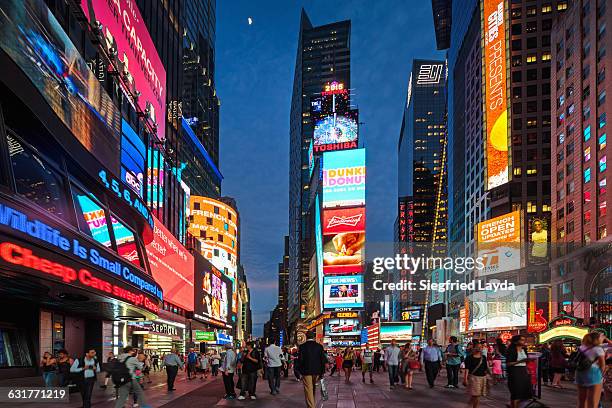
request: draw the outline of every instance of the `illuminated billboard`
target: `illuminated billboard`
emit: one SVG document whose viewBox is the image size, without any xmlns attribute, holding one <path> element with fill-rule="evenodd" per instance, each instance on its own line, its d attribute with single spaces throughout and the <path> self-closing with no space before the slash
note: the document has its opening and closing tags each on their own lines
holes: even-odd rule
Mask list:
<svg viewBox="0 0 612 408">
<path fill-rule="evenodd" d="M 154 279 L 161 285 L 167 301 L 189 311 L 194 311 L 194 258 L 189 252 L 164 226 L 160 221 L 154 218 L 154 234 L 153 241 L 146 245 L 146 251 Z"/>
<path fill-rule="evenodd" d="M 326 151 L 337 150 L 352 149 L 357 148 L 358 134 L 358 111 L 349 111 L 341 114 L 336 113 L 318 118 L 314 119 L 314 131 L 313 136 L 315 152 L 318 153 Z"/>
<path fill-rule="evenodd" d="M 527 232 L 529 245 L 528 248 L 528 255 L 529 263 L 535 265 L 548 263 L 549 257 L 550 227 L 549 217 L 545 216 L 530 216 L 527 222 L 528 231 Z"/>
<path fill-rule="evenodd" d="M 55 113 L 79 142 L 86 149 L 115 174 L 119 174 L 119 132 L 121 124 L 121 114 L 115 105 L 68 36 L 44 2 L 32 0 L 7 0 L 0 3 L 0 48 L 15 62 Z"/>
<path fill-rule="evenodd" d="M 469 296 L 470 300 L 470 311 L 469 330 L 497 330 L 502 328 L 523 327 L 527 325 L 527 301 L 528 285 L 518 285 L 512 290 L 482 291 L 474 293 Z"/>
<path fill-rule="evenodd" d="M 121 134 L 121 180 L 142 198 L 143 196 L 143 184 L 146 165 L 146 147 L 143 141 L 126 121 L 122 118 Z"/>
<path fill-rule="evenodd" d="M 364 305 L 364 300 L 363 291 L 364 287 L 363 280 L 363 275 L 356 275 L 352 276 L 324 276 L 324 309 L 353 308 L 362 308 Z"/>
<path fill-rule="evenodd" d="M 158 122 L 158 136 L 162 141 L 165 137 L 166 89 L 166 72 L 142 17 L 135 2 L 128 0 L 100 1 L 80 0 L 83 11 L 90 21 L 98 21 L 101 25 L 106 48 L 116 50 L 118 59 L 128 73 L 127 77 L 129 84 L 140 93 L 137 103 L 142 111 L 148 111 L 153 122 Z"/>
<path fill-rule="evenodd" d="M 366 218 L 365 207 L 353 207 L 355 208 L 333 209 L 328 209 L 323 211 L 323 234 L 328 235 L 349 232 L 365 232 L 365 222 Z"/>
<path fill-rule="evenodd" d="M 363 248 L 365 244 L 365 232 L 355 232 L 353 233 L 342 233 L 331 235 L 325 235 L 323 238 L 323 269 L 325 275 L 340 275 L 361 273 L 363 269 Z"/>
<path fill-rule="evenodd" d="M 325 335 L 330 337 L 339 336 L 346 336 L 361 335 L 361 327 L 359 319 L 351 318 L 331 318 L 325 320 Z"/>
<path fill-rule="evenodd" d="M 486 164 L 487 174 L 486 189 L 488 190 L 509 182 L 509 160 L 508 125 L 507 83 L 506 72 L 507 67 L 506 46 L 506 22 L 504 12 L 504 0 L 482 0 L 484 20 L 483 25 L 484 50 L 483 54 L 485 70 L 484 74 L 485 94 Z"/>
<path fill-rule="evenodd" d="M 319 298 L 319 304 L 323 305 L 323 261 L 323 254 L 322 231 L 320 209 L 320 204 L 319 195 L 317 194 L 315 201 L 315 245 L 316 251 L 317 273 L 318 280 Z"/>
<path fill-rule="evenodd" d="M 201 242 L 202 254 L 207 259 L 217 268 L 230 278 L 233 292 L 232 311 L 237 314 L 237 293 L 238 241 L 238 214 L 232 207 L 222 202 L 206 197 L 191 195 L 190 200 L 190 222 L 188 231 Z"/>
<path fill-rule="evenodd" d="M 358 206 L 365 206 L 365 185 L 366 177 L 365 154 L 365 148 L 341 151 L 327 152 L 323 154 L 323 207 L 328 208 Z"/>
<path fill-rule="evenodd" d="M 199 254 L 195 254 L 195 291 L 194 318 L 214 325 L 220 327 L 229 328 L 231 316 L 232 286 L 231 280 Z"/>
<path fill-rule="evenodd" d="M 381 343 L 389 343 L 394 339 L 399 342 L 408 341 L 412 340 L 413 324 L 408 322 L 380 322 L 379 337 Z"/>
<path fill-rule="evenodd" d="M 476 241 L 477 239 L 478 256 L 483 258 L 484 268 L 477 273 L 481 276 L 514 270 L 521 268 L 521 250 L 520 246 L 521 238 L 521 215 L 520 211 L 516 211 L 478 223 Z"/>
</svg>

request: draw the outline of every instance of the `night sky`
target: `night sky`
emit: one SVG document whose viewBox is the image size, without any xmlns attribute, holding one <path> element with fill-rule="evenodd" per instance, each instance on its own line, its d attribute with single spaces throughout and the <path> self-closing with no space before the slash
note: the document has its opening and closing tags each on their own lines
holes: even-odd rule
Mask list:
<svg viewBox="0 0 612 408">
<path fill-rule="evenodd" d="M 237 199 L 241 220 L 241 254 L 251 292 L 254 336 L 261 336 L 263 326 L 277 302 L 277 264 L 282 260 L 284 235 L 288 234 L 288 188 L 289 118 L 301 7 L 305 8 L 314 26 L 348 19 L 352 20 L 351 45 L 351 79 L 354 96 L 353 103 L 360 109 L 360 138 L 367 149 L 367 241 L 392 241 L 393 225 L 396 215 L 397 186 L 397 145 L 412 58 L 444 58 L 444 54 L 436 50 L 430 1 L 381 0 L 312 0 L 308 1 L 284 0 L 217 0 L 216 72 L 217 92 L 221 100 L 220 137 L 221 141 L 220 166 L 224 177 L 222 193 Z M 249 16 L 254 20 L 252 26 L 247 23 Z"/>
</svg>

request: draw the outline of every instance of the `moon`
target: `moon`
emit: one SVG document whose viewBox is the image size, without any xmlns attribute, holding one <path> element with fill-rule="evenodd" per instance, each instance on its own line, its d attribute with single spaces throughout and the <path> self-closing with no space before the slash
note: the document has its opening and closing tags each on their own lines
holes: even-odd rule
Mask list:
<svg viewBox="0 0 612 408">
<path fill-rule="evenodd" d="M 248 17 L 247 19 L 248 25 L 252 25 L 253 23 L 253 19 L 252 17 Z"/>
</svg>

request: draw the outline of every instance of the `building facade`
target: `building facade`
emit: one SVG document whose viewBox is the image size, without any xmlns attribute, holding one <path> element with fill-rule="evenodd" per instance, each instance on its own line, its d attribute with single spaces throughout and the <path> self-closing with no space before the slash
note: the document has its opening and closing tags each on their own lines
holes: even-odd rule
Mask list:
<svg viewBox="0 0 612 408">
<path fill-rule="evenodd" d="M 309 269 L 309 260 L 307 253 L 312 245 L 310 233 L 312 229 L 307 226 L 308 210 L 311 204 L 309 187 L 311 183 L 309 167 L 309 149 L 313 134 L 313 125 L 310 115 L 310 98 L 321 93 L 325 85 L 334 82 L 343 83 L 346 89 L 350 89 L 350 20 L 314 27 L 303 9 L 300 20 L 300 30 L 297 51 L 290 116 L 289 205 L 289 268 L 287 309 L 289 325 L 294 327 L 301 318 L 302 309 L 305 303 L 304 290 L 308 281 Z"/>
</svg>

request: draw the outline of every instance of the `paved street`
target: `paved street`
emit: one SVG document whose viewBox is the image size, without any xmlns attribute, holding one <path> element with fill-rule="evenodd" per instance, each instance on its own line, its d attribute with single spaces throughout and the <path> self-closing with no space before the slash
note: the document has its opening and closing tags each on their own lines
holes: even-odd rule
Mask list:
<svg viewBox="0 0 612 408">
<path fill-rule="evenodd" d="M 329 401 L 322 402 L 317 391 L 317 408 L 379 408 L 396 406 L 401 407 L 425 407 L 433 403 L 440 407 L 457 408 L 466 406 L 467 396 L 463 388 L 456 390 L 443 388 L 446 381 L 444 370 L 436 383 L 440 385 L 431 390 L 426 386 L 424 373 L 416 374 L 412 391 L 398 386 L 395 390 L 389 390 L 387 376 L 382 371 L 374 376 L 375 384 L 362 384 L 360 372 L 355 372 L 351 384 L 345 384 L 343 377 L 335 376 L 331 378 L 327 376 L 329 396 Z M 154 408 L 205 407 L 237 407 L 292 408 L 305 407 L 302 385 L 291 378 L 282 381 L 280 394 L 276 396 L 269 395 L 267 381 L 258 380 L 256 401 L 228 401 L 221 399 L 223 393 L 223 385 L 220 377 L 203 381 L 199 380 L 187 381 L 183 373 L 177 380 L 175 392 L 168 394 L 165 388 L 165 376 L 161 373 L 154 373 L 152 383 L 145 390 L 149 404 Z M 571 384 L 565 383 L 566 390 L 554 390 L 544 386 L 541 402 L 551 408 L 571 408 L 575 406 L 576 391 Z M 488 408 L 504 407 L 507 402 L 508 392 L 505 383 L 492 388 L 491 395 L 482 401 L 481 407 Z M 94 391 L 93 408 L 114 408 L 113 390 L 110 388 L 104 391 L 98 388 Z M 12 405 L 31 408 L 39 406 L 43 408 L 77 408 L 81 406 L 80 395 L 72 394 L 70 404 L 30 404 Z M 130 400 L 126 407 L 132 407 Z"/>
</svg>

